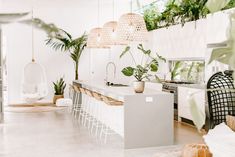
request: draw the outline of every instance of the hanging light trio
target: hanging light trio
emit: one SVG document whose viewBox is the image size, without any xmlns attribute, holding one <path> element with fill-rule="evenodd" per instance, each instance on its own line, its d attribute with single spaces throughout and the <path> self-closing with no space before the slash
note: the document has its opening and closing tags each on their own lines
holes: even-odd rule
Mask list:
<svg viewBox="0 0 235 157">
<path fill-rule="evenodd" d="M 113 45 L 126 45 L 130 43 L 131 42 L 142 42 L 147 40 L 147 30 L 144 19 L 141 15 L 134 13 L 132 13 L 132 0 L 131 3 L 131 12 L 123 15 L 120 18 L 118 22 L 114 20 L 114 0 L 113 1 L 113 20 L 104 24 L 102 28 L 98 27 L 93 29 L 89 32 L 87 44 L 89 48 L 108 48 Z M 100 18 L 99 14 L 100 8 L 100 4 L 99 0 L 98 1 L 98 25 L 99 23 L 99 18 Z"/>
</svg>

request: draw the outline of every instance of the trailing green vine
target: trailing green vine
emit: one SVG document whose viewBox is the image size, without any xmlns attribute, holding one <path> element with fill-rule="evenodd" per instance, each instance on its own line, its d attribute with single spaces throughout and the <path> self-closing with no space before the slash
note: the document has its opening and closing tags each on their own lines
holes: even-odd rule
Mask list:
<svg viewBox="0 0 235 157">
<path fill-rule="evenodd" d="M 202 18 L 206 17 L 207 14 L 211 12 L 206 7 L 207 0 L 181 0 L 180 2 L 175 0 L 169 0 L 164 11 L 161 14 L 158 10 L 157 7 L 154 3 L 150 4 L 148 8 L 144 10 L 143 16 L 146 23 L 147 28 L 149 31 L 160 28 L 165 27 L 166 27 L 177 24 L 182 24 L 182 26 L 187 22 L 191 21 L 195 21 Z M 230 2 L 222 9 L 224 10 L 229 9 L 235 7 L 235 0 L 230 0 Z"/>
</svg>

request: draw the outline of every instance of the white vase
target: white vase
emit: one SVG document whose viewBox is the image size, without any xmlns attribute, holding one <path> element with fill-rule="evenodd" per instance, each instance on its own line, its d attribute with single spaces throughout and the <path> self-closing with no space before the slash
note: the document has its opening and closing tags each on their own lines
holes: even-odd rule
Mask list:
<svg viewBox="0 0 235 157">
<path fill-rule="evenodd" d="M 145 82 L 143 81 L 134 81 L 133 84 L 134 89 L 136 93 L 143 93 L 144 91 L 145 86 Z"/>
</svg>

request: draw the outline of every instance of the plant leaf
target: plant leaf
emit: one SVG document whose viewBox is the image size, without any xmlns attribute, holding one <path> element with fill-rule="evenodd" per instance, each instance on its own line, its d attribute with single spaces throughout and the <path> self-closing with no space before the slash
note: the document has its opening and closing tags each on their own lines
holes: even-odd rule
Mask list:
<svg viewBox="0 0 235 157">
<path fill-rule="evenodd" d="M 132 76 L 134 73 L 134 68 L 130 67 L 127 67 L 123 69 L 122 72 L 125 76 Z"/>
<path fill-rule="evenodd" d="M 130 46 L 127 46 L 121 54 L 120 57 L 121 58 L 130 50 Z"/>
<path fill-rule="evenodd" d="M 152 64 L 150 66 L 152 72 L 157 72 L 158 70 L 158 63 L 154 62 L 152 62 Z"/>
</svg>

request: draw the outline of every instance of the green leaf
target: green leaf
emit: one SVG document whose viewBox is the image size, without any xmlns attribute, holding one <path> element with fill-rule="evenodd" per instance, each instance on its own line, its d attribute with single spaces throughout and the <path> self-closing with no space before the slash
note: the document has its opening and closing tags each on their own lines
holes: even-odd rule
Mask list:
<svg viewBox="0 0 235 157">
<path fill-rule="evenodd" d="M 157 72 L 158 70 L 158 64 L 155 63 L 157 62 L 153 62 L 150 66 L 152 72 Z"/>
<path fill-rule="evenodd" d="M 212 51 L 210 59 L 208 64 L 212 63 L 211 62 L 215 60 L 224 64 L 229 64 L 230 58 L 232 57 L 233 53 L 232 48 L 228 47 L 230 48 L 219 48 L 215 49 Z"/>
<path fill-rule="evenodd" d="M 166 62 L 166 59 L 165 58 L 161 56 L 156 53 L 157 57 L 161 60 L 165 62 Z"/>
<path fill-rule="evenodd" d="M 130 50 L 130 46 L 127 46 L 123 52 L 121 53 L 120 58 L 121 58 Z"/>
<path fill-rule="evenodd" d="M 161 82 L 160 78 L 156 75 L 153 76 L 155 76 L 155 80 L 159 83 Z"/>
<path fill-rule="evenodd" d="M 206 6 L 210 11 L 212 13 L 219 11 L 227 5 L 230 1 L 231 0 L 208 0 L 206 4 Z"/>
<path fill-rule="evenodd" d="M 150 55 L 151 51 L 152 50 L 146 50 L 144 49 L 142 44 L 140 44 L 136 47 L 140 50 L 142 50 L 140 51 L 147 55 Z"/>
<path fill-rule="evenodd" d="M 134 68 L 130 67 L 127 67 L 123 69 L 122 72 L 125 76 L 132 76 L 134 73 Z"/>
<path fill-rule="evenodd" d="M 64 91 L 66 87 L 66 85 L 63 78 L 61 78 L 55 82 L 53 82 L 55 94 L 58 95 L 63 95 Z"/>
<path fill-rule="evenodd" d="M 182 64 L 182 62 L 181 61 L 177 61 L 174 66 L 174 67 L 171 72 L 171 78 L 173 81 L 175 77 L 179 75 L 179 72 L 178 72 Z"/>
</svg>

